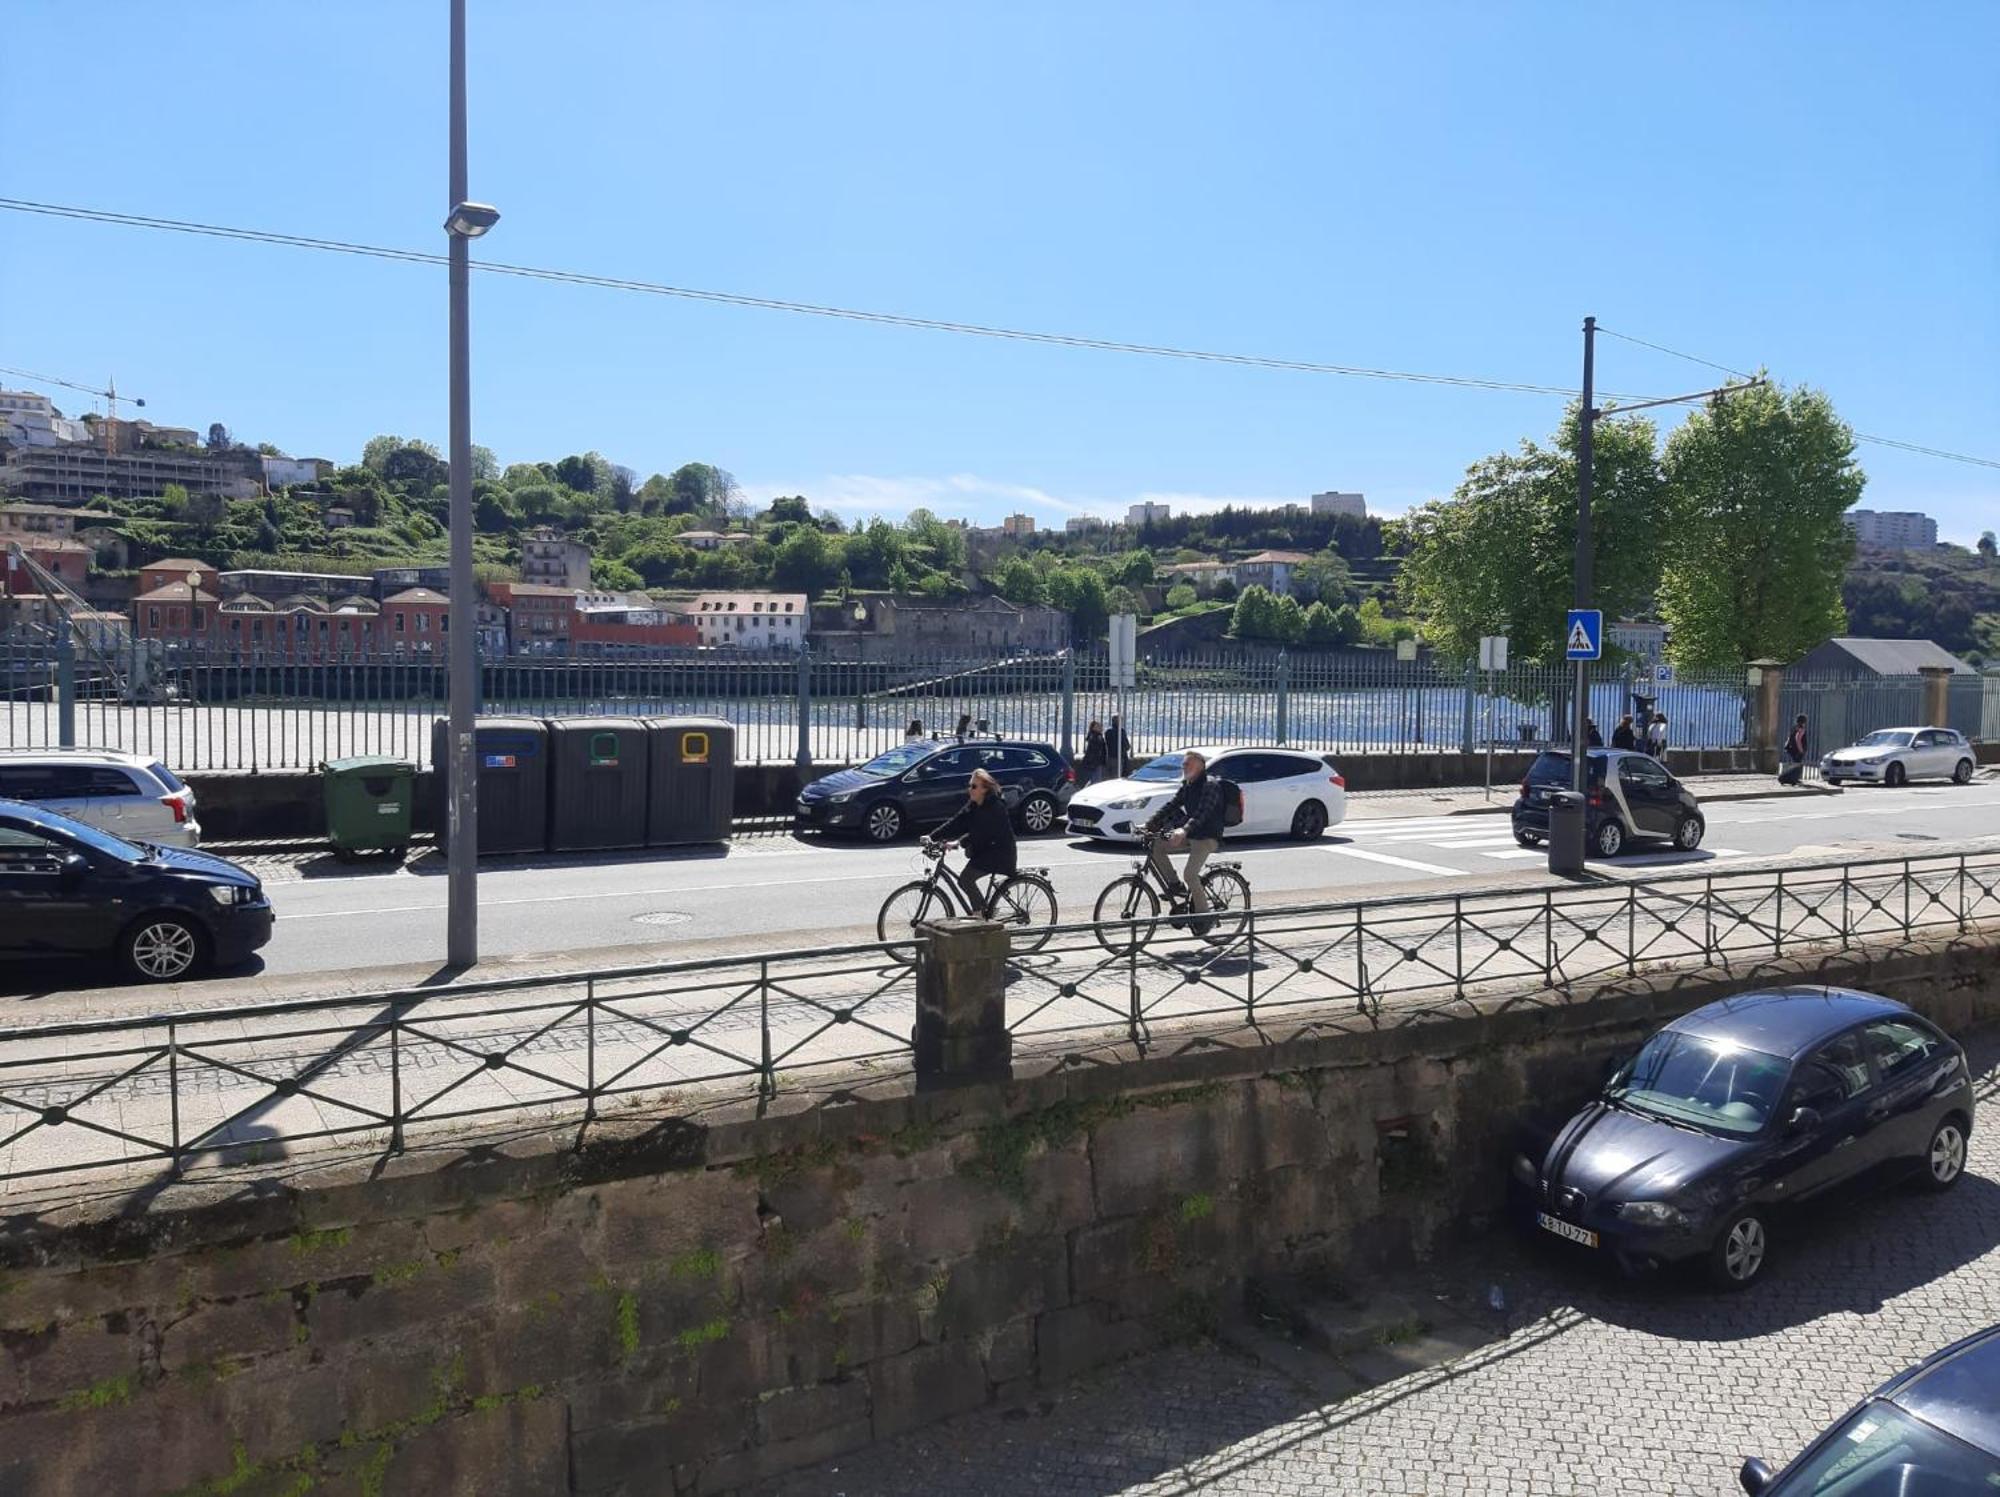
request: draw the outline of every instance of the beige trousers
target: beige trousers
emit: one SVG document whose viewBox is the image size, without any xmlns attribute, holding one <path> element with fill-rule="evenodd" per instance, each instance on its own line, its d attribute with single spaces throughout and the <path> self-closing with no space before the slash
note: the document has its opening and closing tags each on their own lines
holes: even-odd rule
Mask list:
<svg viewBox="0 0 2000 1497">
<path fill-rule="evenodd" d="M 1152 846 L 1150 857 L 1156 870 L 1168 885 L 1175 881 L 1169 854 L 1184 850 L 1188 852 L 1185 868 L 1184 882 L 1187 888 L 1190 909 L 1196 913 L 1209 909 L 1207 894 L 1199 879 L 1201 867 L 1220 845 L 1216 839 L 1191 839 L 1184 829 L 1177 829 L 1157 839 Z"/>
</svg>

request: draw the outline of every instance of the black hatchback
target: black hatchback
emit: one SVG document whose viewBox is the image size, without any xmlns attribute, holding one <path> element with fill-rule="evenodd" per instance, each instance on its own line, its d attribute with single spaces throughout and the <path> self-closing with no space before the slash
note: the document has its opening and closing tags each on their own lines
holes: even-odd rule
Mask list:
<svg viewBox="0 0 2000 1497">
<path fill-rule="evenodd" d="M 1705 834 L 1705 819 L 1696 796 L 1649 754 L 1623 750 L 1590 750 L 1587 754 L 1588 775 L 1585 810 L 1585 844 L 1588 855 L 1614 858 L 1637 840 L 1665 840 L 1681 851 L 1695 851 Z M 1524 779 L 1512 815 L 1512 830 L 1519 846 L 1534 847 L 1547 839 L 1552 794 L 1573 787 L 1571 752 L 1551 749 L 1540 754 Z"/>
<path fill-rule="evenodd" d="M 1007 740 L 938 741 L 925 739 L 908 742 L 857 767 L 842 770 L 807 784 L 796 801 L 795 816 L 800 827 L 861 832 L 876 842 L 890 842 L 910 829 L 944 822 L 966 802 L 971 772 L 982 767 L 994 776 L 1020 830 L 1038 835 L 1055 827 L 1075 787 L 1074 771 L 1060 753 L 1047 743 Z"/>
<path fill-rule="evenodd" d="M 108 954 L 116 957 L 129 975 L 144 981 L 171 981 L 209 967 L 238 965 L 270 940 L 273 912 L 257 877 L 227 860 L 200 852 L 132 841 L 23 802 L 0 801 L 0 956 L 32 958 Z"/>
<path fill-rule="evenodd" d="M 1974 1114 L 1973 1082 L 1962 1047 L 1929 1022 L 1894 1000 L 1844 989 L 1794 987 L 1748 993 L 1705 1006 L 1664 1027 L 1614 1073 L 1598 1098 L 1551 1133 L 1530 1137 L 1512 1162 L 1515 1185 L 1537 1230 L 1610 1257 L 1629 1270 L 1680 1260 L 1701 1260 L 1718 1286 L 1737 1289 L 1756 1281 L 1768 1261 L 1773 1218 L 1794 1204 L 1876 1173 L 1910 1173 L 1934 1191 L 1954 1186 L 1964 1171 Z"/>
</svg>

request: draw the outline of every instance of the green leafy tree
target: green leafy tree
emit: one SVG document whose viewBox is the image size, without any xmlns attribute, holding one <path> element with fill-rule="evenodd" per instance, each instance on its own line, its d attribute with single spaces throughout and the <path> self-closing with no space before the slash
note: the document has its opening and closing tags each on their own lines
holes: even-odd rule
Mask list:
<svg viewBox="0 0 2000 1497">
<path fill-rule="evenodd" d="M 1047 585 L 1050 604 L 1068 612 L 1071 618 L 1071 641 L 1080 644 L 1092 643 L 1106 636 L 1111 609 L 1109 596 L 1103 575 L 1094 567 L 1072 565 L 1059 568 L 1048 576 Z"/>
<path fill-rule="evenodd" d="M 1046 602 L 1047 592 L 1041 575 L 1026 557 L 1015 555 L 1005 560 L 994 575 L 993 582 L 996 591 L 1009 601 L 1021 604 Z"/>
<path fill-rule="evenodd" d="M 1657 595 L 1661 616 L 1670 628 L 1674 661 L 1688 667 L 1722 666 L 1765 657 L 1791 661 L 1847 627 L 1840 586 L 1855 545 L 1843 515 L 1860 497 L 1866 479 L 1854 458 L 1853 434 L 1823 394 L 1803 387 L 1786 392 L 1768 385 L 1713 400 L 1686 419 L 1667 442 L 1664 466 L 1669 497 L 1669 522 L 1660 541 L 1663 566 Z"/>
<path fill-rule="evenodd" d="M 471 448 L 471 475 L 474 481 L 490 481 L 498 478 L 501 473 L 497 458 L 490 448 L 475 443 Z"/>
<path fill-rule="evenodd" d="M 1300 642 L 1305 634 L 1305 611 L 1297 598 L 1288 594 L 1277 600 L 1273 623 L 1275 638 L 1282 643 L 1293 644 Z"/>
<path fill-rule="evenodd" d="M 426 490 L 446 480 L 447 468 L 436 448 L 427 443 L 411 441 L 387 455 L 380 470 L 382 477 L 393 484 L 405 485 L 414 490 Z"/>
<path fill-rule="evenodd" d="M 205 446 L 211 451 L 220 451 L 227 450 L 233 446 L 232 438 L 227 426 L 220 422 L 213 422 L 208 429 Z"/>
<path fill-rule="evenodd" d="M 633 568 L 619 560 L 599 557 L 593 559 L 591 566 L 592 582 L 600 588 L 622 591 L 638 590 L 643 584 L 643 577 Z"/>
<path fill-rule="evenodd" d="M 500 482 L 510 490 L 534 484 L 542 484 L 550 481 L 539 465 L 530 463 L 516 463 L 508 465 L 500 476 Z"/>
<path fill-rule="evenodd" d="M 552 484 L 545 483 L 526 485 L 513 491 L 512 499 L 522 518 L 531 525 L 549 525 L 560 516 L 565 497 L 562 491 Z"/>
<path fill-rule="evenodd" d="M 1238 638 L 1249 640 L 1272 640 L 1279 637 L 1278 604 L 1274 595 L 1263 586 L 1253 584 L 1242 592 L 1237 601 L 1232 615 L 1231 632 Z"/>
<path fill-rule="evenodd" d="M 1350 569 L 1338 551 L 1328 548 L 1318 553 L 1297 568 L 1294 574 L 1294 588 L 1303 600 L 1324 602 L 1331 609 L 1349 600 L 1353 587 Z"/>
<path fill-rule="evenodd" d="M 1193 607 L 1198 600 L 1196 591 L 1189 583 L 1181 582 L 1169 589 L 1165 597 L 1166 606 L 1172 611 L 1180 611 Z"/>
<path fill-rule="evenodd" d="M 1369 644 L 1377 646 L 1390 646 L 1401 640 L 1416 637 L 1416 627 L 1406 619 L 1392 619 L 1388 617 L 1379 599 L 1371 597 L 1363 601 L 1356 614 L 1359 637 Z"/>
<path fill-rule="evenodd" d="M 671 497 L 667 511 L 675 513 L 724 513 L 740 491 L 732 475 L 709 463 L 688 463 L 675 470 L 670 479 Z"/>
<path fill-rule="evenodd" d="M 846 537 L 843 549 L 843 561 L 855 587 L 872 588 L 891 586 L 891 573 L 902 567 L 904 541 L 901 532 L 880 518 L 876 518 Z"/>
<path fill-rule="evenodd" d="M 1518 452 L 1493 455 L 1473 463 L 1452 498 L 1423 505 L 1406 515 L 1393 532 L 1405 551 L 1397 589 L 1407 613 L 1422 621 L 1423 633 L 1448 657 L 1473 659 L 1482 634 L 1507 634 L 1517 656 L 1526 661 L 1561 659 L 1565 614 L 1573 599 L 1578 417 L 1572 408 L 1550 447 L 1525 440 Z M 1664 497 L 1653 424 L 1637 416 L 1596 421 L 1593 493 L 1594 601 L 1609 617 L 1626 614 L 1647 597 L 1656 582 Z"/>
<path fill-rule="evenodd" d="M 409 444 L 401 437 L 385 434 L 381 434 L 370 438 L 364 445 L 361 460 L 361 467 L 380 475 L 390 454 Z"/>
<path fill-rule="evenodd" d="M 1302 644 L 1312 648 L 1336 648 L 1352 644 L 1359 636 L 1360 630 L 1357 611 L 1350 603 L 1331 608 L 1322 600 L 1304 609 Z"/>
<path fill-rule="evenodd" d="M 608 501 L 612 497 L 613 479 L 611 464 L 598 453 L 593 452 L 565 457 L 555 464 L 557 480 L 566 487 L 583 494 L 603 495 Z"/>
<path fill-rule="evenodd" d="M 932 564 L 940 570 L 956 573 L 964 569 L 966 562 L 966 544 L 964 530 L 945 522 L 928 509 L 920 508 L 911 511 L 904 521 L 904 528 L 912 543 L 927 550 Z"/>
<path fill-rule="evenodd" d="M 476 483 L 474 487 L 474 518 L 476 531 L 490 534 L 504 534 L 515 528 L 520 517 L 514 506 L 512 495 L 499 483 Z"/>
<path fill-rule="evenodd" d="M 1113 568 L 1112 581 L 1131 588 L 1138 588 L 1151 585 L 1156 579 L 1153 555 L 1149 550 L 1142 548 L 1126 553 Z"/>
<path fill-rule="evenodd" d="M 1996 554 L 2000 554 L 2000 542 L 1996 542 L 1996 536 L 1994 531 L 1988 530 L 1982 533 L 1977 543 L 1977 549 L 1980 555 L 1990 562 L 1996 558 Z"/>
<path fill-rule="evenodd" d="M 772 499 L 763 518 L 770 524 L 789 523 L 812 524 L 812 517 L 809 502 L 801 496 L 783 496 Z"/>
<path fill-rule="evenodd" d="M 795 527 L 775 551 L 772 567 L 772 585 L 783 590 L 803 592 L 810 598 L 828 592 L 838 581 L 841 568 L 841 555 L 837 544 L 816 527 L 806 524 Z"/>
</svg>

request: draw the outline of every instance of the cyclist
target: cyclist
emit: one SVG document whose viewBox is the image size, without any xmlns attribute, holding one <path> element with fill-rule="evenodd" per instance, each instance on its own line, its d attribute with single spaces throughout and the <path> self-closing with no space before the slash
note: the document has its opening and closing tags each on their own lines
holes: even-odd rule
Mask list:
<svg viewBox="0 0 2000 1497">
<path fill-rule="evenodd" d="M 1208 773 L 1205 757 L 1190 749 L 1183 758 L 1183 780 L 1175 796 L 1148 820 L 1143 830 L 1149 842 L 1149 856 L 1162 882 L 1176 901 L 1186 898 L 1190 910 L 1198 915 L 1208 911 L 1208 897 L 1199 877 L 1202 864 L 1218 849 L 1223 833 L 1225 810 L 1222 788 Z M 1184 885 L 1174 877 L 1170 853 L 1187 850 Z"/>
<path fill-rule="evenodd" d="M 967 860 L 963 869 L 952 874 L 972 910 L 985 911 L 985 899 L 976 882 L 981 875 L 1008 876 L 1018 871 L 1015 831 L 997 780 L 984 768 L 973 770 L 968 787 L 968 801 L 951 818 L 931 834 L 932 843 L 949 848 L 954 837 L 962 837 Z"/>
</svg>

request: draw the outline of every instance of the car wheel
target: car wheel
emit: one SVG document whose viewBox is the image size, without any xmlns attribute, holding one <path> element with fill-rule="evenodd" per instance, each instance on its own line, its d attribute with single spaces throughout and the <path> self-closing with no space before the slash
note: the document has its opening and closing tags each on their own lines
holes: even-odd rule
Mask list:
<svg viewBox="0 0 2000 1497">
<path fill-rule="evenodd" d="M 1296 839 L 1306 841 L 1314 840 L 1320 837 L 1328 825 L 1326 809 L 1317 801 L 1308 801 L 1299 807 L 1292 820 L 1291 835 Z"/>
<path fill-rule="evenodd" d="M 1028 796 L 1023 803 L 1018 814 L 1020 826 L 1025 832 L 1038 835 L 1048 832 L 1054 825 L 1058 816 L 1058 808 L 1053 798 L 1042 791 Z"/>
<path fill-rule="evenodd" d="M 1704 822 L 1699 816 L 1688 815 L 1681 818 L 1676 827 L 1673 841 L 1676 848 L 1683 851 L 1693 851 L 1699 847 L 1705 830 Z"/>
<path fill-rule="evenodd" d="M 1523 848 L 1533 848 L 1540 845 L 1541 839 L 1538 834 L 1524 830 L 1515 830 L 1514 837 L 1518 845 Z"/>
<path fill-rule="evenodd" d="M 1955 1113 L 1941 1120 L 1933 1131 L 1926 1151 L 1921 1179 L 1926 1188 L 1937 1192 L 1949 1189 L 1962 1177 L 1967 1155 L 1967 1142 L 1963 1119 Z"/>
<path fill-rule="evenodd" d="M 204 935 L 193 922 L 180 915 L 162 913 L 143 917 L 129 928 L 121 939 L 119 954 L 127 972 L 142 981 L 155 982 L 173 981 L 187 976 L 202 963 L 204 952 Z"/>
<path fill-rule="evenodd" d="M 868 837 L 874 841 L 884 843 L 894 841 L 902 834 L 904 827 L 904 816 L 899 806 L 890 801 L 882 801 L 871 807 L 866 814 L 864 825 Z"/>
<path fill-rule="evenodd" d="M 1746 1288 L 1759 1278 L 1768 1260 L 1769 1248 L 1768 1229 L 1762 1215 L 1754 1211 L 1744 1211 L 1735 1214 L 1726 1222 L 1711 1248 L 1708 1260 L 1708 1276 L 1717 1287 L 1733 1290 Z"/>
<path fill-rule="evenodd" d="M 1964 785 L 1969 783 L 1973 777 L 1975 770 L 1974 762 L 1970 758 L 1960 760 L 1953 769 L 1952 782 L 1958 785 Z"/>
<path fill-rule="evenodd" d="M 1887 786 L 1894 787 L 1899 787 L 1905 784 L 1907 779 L 1907 772 L 1903 764 L 1899 762 L 1891 762 L 1885 772 L 1884 781 Z"/>
<path fill-rule="evenodd" d="M 1626 838 L 1622 824 L 1614 818 L 1607 818 L 1599 824 L 1594 840 L 1596 850 L 1602 858 L 1616 858 L 1623 850 Z"/>
</svg>

